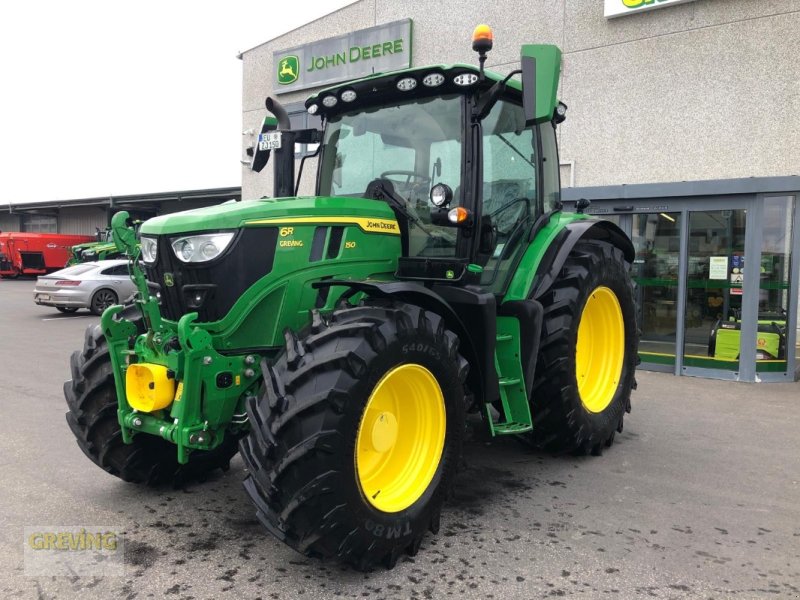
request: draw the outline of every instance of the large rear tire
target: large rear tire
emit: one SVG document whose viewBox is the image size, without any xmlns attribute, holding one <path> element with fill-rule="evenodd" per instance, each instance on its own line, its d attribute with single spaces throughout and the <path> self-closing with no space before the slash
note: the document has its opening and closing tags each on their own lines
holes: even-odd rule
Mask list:
<svg viewBox="0 0 800 600">
<path fill-rule="evenodd" d="M 544 449 L 552 451 L 600 454 L 604 448 L 613 444 L 615 432 L 622 432 L 624 413 L 631 410 L 630 396 L 635 380 L 638 340 L 632 284 L 628 272 L 629 266 L 621 250 L 604 241 L 586 240 L 578 243 L 570 254 L 559 277 L 548 292 L 540 299 L 544 308 L 544 320 L 532 400 L 535 442 Z"/>
<path fill-rule="evenodd" d="M 131 445 L 123 442 L 117 415 L 117 398 L 109 349 L 100 327 L 96 325 L 87 329 L 83 351 L 74 352 L 70 360 L 72 379 L 64 383 L 64 393 L 68 407 L 66 419 L 81 449 L 90 460 L 107 472 L 128 482 L 158 485 L 167 483 L 181 485 L 195 479 L 201 479 L 216 468 L 227 470 L 231 459 L 237 452 L 238 438 L 228 433 L 217 448 L 208 452 L 192 451 L 188 464 L 180 465 L 177 461 L 177 446 L 157 437 L 142 433 L 135 436 Z M 135 322 L 141 334 L 143 328 L 137 308 L 130 307 L 124 311 L 127 318 Z"/>
<path fill-rule="evenodd" d="M 468 363 L 458 354 L 458 340 L 438 315 L 407 304 L 378 301 L 335 311 L 327 320 L 314 312 L 312 324 L 296 336 L 287 330 L 285 351 L 272 363 L 262 362 L 265 382 L 262 394 L 247 406 L 252 431 L 241 443 L 241 454 L 250 473 L 244 485 L 256 507 L 258 518 L 271 533 L 306 556 L 336 557 L 365 571 L 380 562 L 391 569 L 402 553 L 416 554 L 426 530 L 438 532 L 441 509 L 458 463 L 465 426 L 464 382 Z"/>
</svg>

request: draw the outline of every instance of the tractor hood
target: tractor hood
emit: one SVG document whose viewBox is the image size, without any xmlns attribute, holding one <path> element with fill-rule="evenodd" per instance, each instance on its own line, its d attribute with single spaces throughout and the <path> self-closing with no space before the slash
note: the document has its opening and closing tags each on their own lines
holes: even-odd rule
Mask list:
<svg viewBox="0 0 800 600">
<path fill-rule="evenodd" d="M 300 327 L 312 308 L 332 308 L 333 297 L 328 301 L 328 291 L 315 288 L 314 283 L 329 279 L 390 278 L 396 269 L 397 257 L 402 255 L 400 226 L 392 209 L 383 201 L 361 198 L 337 197 L 301 197 L 235 202 L 150 219 L 141 226 L 141 262 L 143 277 L 138 285 L 142 297 L 157 296 L 162 318 L 176 322 L 189 313 L 197 313 L 197 323 L 214 323 L 213 330 L 223 335 L 225 348 L 259 345 L 275 346 L 281 341 L 278 326 Z M 123 226 L 127 213 L 116 214 L 115 236 L 122 239 L 134 231 Z M 206 256 L 199 251 L 203 244 L 220 245 L 216 256 Z M 120 239 L 123 246 L 133 242 Z"/>
<path fill-rule="evenodd" d="M 307 224 L 313 221 L 322 224 L 351 222 L 359 225 L 361 221 L 369 218 L 394 222 L 395 216 L 391 208 L 383 202 L 364 198 L 329 197 L 300 197 L 290 198 L 265 199 L 227 203 L 153 218 L 144 223 L 140 230 L 143 235 L 164 235 L 204 231 L 214 231 L 258 225 L 268 225 L 274 220 L 298 219 L 302 223 Z M 365 221 L 361 228 L 368 231 L 370 227 Z M 384 225 L 373 225 L 378 228 Z"/>
</svg>

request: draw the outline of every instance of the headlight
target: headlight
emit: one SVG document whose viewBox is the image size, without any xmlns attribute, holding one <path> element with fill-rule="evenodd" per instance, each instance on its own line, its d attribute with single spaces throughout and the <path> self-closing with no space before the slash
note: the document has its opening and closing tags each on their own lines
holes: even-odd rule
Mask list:
<svg viewBox="0 0 800 600">
<path fill-rule="evenodd" d="M 146 237 L 141 237 L 140 241 L 142 258 L 144 262 L 150 264 L 155 263 L 157 256 L 157 239 Z"/>
<path fill-rule="evenodd" d="M 176 256 L 180 260 L 185 263 L 199 263 L 209 261 L 219 256 L 229 244 L 234 236 L 234 232 L 228 232 L 224 233 L 202 234 L 177 238 L 171 241 L 171 245 Z"/>
<path fill-rule="evenodd" d="M 453 195 L 452 189 L 448 185 L 441 183 L 434 185 L 430 192 L 430 198 L 432 203 L 438 208 L 442 208 L 448 205 L 452 199 Z"/>
</svg>

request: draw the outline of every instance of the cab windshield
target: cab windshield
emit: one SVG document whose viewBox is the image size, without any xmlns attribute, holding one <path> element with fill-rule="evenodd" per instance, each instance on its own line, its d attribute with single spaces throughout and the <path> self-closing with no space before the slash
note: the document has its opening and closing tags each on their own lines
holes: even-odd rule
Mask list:
<svg viewBox="0 0 800 600">
<path fill-rule="evenodd" d="M 451 256 L 455 254 L 457 229 L 432 224 L 431 211 L 439 210 L 429 200 L 431 187 L 439 183 L 447 184 L 455 193 L 450 208 L 460 205 L 462 150 L 462 125 L 463 95 L 425 98 L 333 117 L 326 126 L 322 150 L 319 180 L 319 195 L 364 197 L 371 182 L 379 180 L 389 184 L 395 195 L 401 198 L 409 215 L 409 256 Z"/>
</svg>

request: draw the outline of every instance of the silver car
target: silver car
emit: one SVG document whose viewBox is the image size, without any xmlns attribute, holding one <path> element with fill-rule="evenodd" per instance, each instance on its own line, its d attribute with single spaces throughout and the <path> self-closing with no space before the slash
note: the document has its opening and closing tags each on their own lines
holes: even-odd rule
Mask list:
<svg viewBox="0 0 800 600">
<path fill-rule="evenodd" d="M 128 260 L 104 260 L 75 265 L 50 274 L 38 277 L 34 293 L 34 300 L 36 304 L 54 307 L 62 313 L 72 313 L 81 308 L 87 308 L 96 315 L 100 315 L 109 306 L 124 302 L 137 290 L 129 275 Z"/>
</svg>

